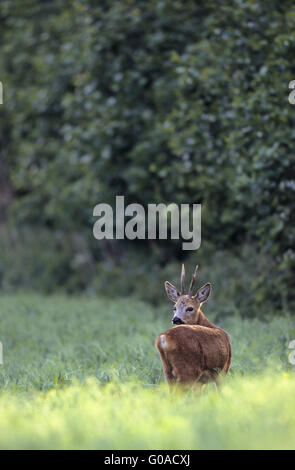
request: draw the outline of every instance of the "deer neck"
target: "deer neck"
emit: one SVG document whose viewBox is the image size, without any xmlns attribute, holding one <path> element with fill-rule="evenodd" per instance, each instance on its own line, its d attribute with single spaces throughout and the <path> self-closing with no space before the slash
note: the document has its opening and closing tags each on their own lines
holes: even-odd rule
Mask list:
<svg viewBox="0 0 295 470">
<path fill-rule="evenodd" d="M 211 322 L 210 322 L 201 310 L 199 310 L 198 325 L 210 328 L 218 328 Z"/>
</svg>

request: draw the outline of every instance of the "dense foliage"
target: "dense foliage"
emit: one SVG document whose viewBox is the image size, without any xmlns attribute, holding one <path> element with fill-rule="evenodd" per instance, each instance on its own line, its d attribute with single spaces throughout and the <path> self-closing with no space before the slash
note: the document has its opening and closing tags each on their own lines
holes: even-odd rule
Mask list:
<svg viewBox="0 0 295 470">
<path fill-rule="evenodd" d="M 115 195 L 124 194 L 127 202 L 203 203 L 202 238 L 214 248 L 237 248 L 246 241 L 253 246 L 253 256 L 257 256 L 257 249 L 266 251 L 271 260 L 270 267 L 257 276 L 255 288 L 262 302 L 271 295 L 274 304 L 280 308 L 295 295 L 292 286 L 295 271 L 294 176 L 295 107 L 288 102 L 288 84 L 295 76 L 295 9 L 292 1 L 232 0 L 219 2 L 211 1 L 133 0 L 96 2 L 92 0 L 20 1 L 3 0 L 1 7 L 1 79 L 4 85 L 5 106 L 0 109 L 2 146 L 1 157 L 10 176 L 11 213 L 14 226 L 30 225 L 36 231 L 39 226 L 49 229 L 56 254 L 65 238 L 83 265 L 102 259 L 118 264 L 122 255 L 122 244 L 97 244 L 92 238 L 93 208 L 98 202 L 114 203 Z M 153 260 L 165 264 L 181 255 L 178 244 L 141 244 L 147 256 L 154 254 Z M 58 269 L 62 270 L 61 283 L 74 277 L 65 250 Z M 84 287 L 81 274 L 79 282 L 72 281 L 72 289 Z M 134 244 L 125 246 L 128 259 Z"/>
</svg>

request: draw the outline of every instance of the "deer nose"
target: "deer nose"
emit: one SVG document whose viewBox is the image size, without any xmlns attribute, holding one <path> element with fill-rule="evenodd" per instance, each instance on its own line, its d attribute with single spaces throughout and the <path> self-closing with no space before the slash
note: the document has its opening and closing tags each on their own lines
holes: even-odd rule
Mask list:
<svg viewBox="0 0 295 470">
<path fill-rule="evenodd" d="M 178 325 L 183 323 L 183 321 L 178 317 L 174 317 L 172 321 L 173 324 L 177 324 Z"/>
</svg>

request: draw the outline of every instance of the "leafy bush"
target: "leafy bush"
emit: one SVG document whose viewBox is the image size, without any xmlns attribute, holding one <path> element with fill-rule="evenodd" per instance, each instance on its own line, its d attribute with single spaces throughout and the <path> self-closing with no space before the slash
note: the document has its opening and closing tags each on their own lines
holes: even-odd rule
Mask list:
<svg viewBox="0 0 295 470">
<path fill-rule="evenodd" d="M 87 237 L 80 234 L 69 234 L 66 238 L 63 233 L 37 229 L 33 231 L 29 227 L 21 229 L 0 230 L 0 289 L 4 292 L 12 292 L 21 290 L 41 292 L 48 294 L 56 292 L 72 294 L 82 292 L 92 295 L 126 298 L 132 296 L 157 306 L 168 302 L 164 288 L 164 281 L 168 280 L 179 287 L 181 265 L 180 260 L 160 261 L 157 248 L 148 258 L 144 250 L 138 250 L 135 257 L 130 248 L 118 252 L 116 241 L 104 245 L 104 255 L 95 257 L 85 240 Z M 236 250 L 216 250 L 207 242 L 198 253 L 192 252 L 185 262 L 186 272 L 186 286 L 187 290 L 195 264 L 199 264 L 198 287 L 209 281 L 213 287 L 210 302 L 209 310 L 214 319 L 237 314 L 242 317 L 263 317 L 271 314 L 275 316 L 281 311 L 277 305 L 284 305 L 284 313 L 291 311 L 291 307 L 287 301 L 285 289 L 277 289 L 275 276 L 266 281 L 265 276 L 270 266 L 270 260 L 261 253 L 253 255 L 253 245 L 247 245 Z"/>
<path fill-rule="evenodd" d="M 107 2 L 79 1 L 42 3 L 5 0 L 1 11 L 2 27 L 0 67 L 5 90 L 5 104 L 0 110 L 3 147 L 2 156 L 9 170 L 15 200 L 13 218 L 19 224 L 28 223 L 64 233 L 91 230 L 93 206 L 99 202 L 114 203 L 114 195 L 125 194 L 127 202 L 169 202 L 184 203 L 201 202 L 203 206 L 203 240 L 209 240 L 216 248 L 239 247 L 242 242 L 253 243 L 273 258 L 272 270 L 266 271 L 257 286 L 257 295 L 263 302 L 272 295 L 275 309 L 283 309 L 282 288 L 286 302 L 294 301 L 293 281 L 294 277 L 294 168 L 293 159 L 295 111 L 288 101 L 288 84 L 295 76 L 293 59 L 295 50 L 295 9 L 292 1 L 221 1 L 216 9 L 215 1 L 197 2 L 190 0 L 185 3 L 170 0 Z M 180 249 L 172 243 L 158 246 L 166 261 L 181 257 Z M 104 245 L 97 248 L 84 236 L 93 257 L 103 257 Z M 146 242 L 144 249 L 148 258 L 152 251 L 151 244 Z M 134 257 L 134 247 L 123 245 Z M 135 246 L 135 254 L 143 248 Z"/>
</svg>

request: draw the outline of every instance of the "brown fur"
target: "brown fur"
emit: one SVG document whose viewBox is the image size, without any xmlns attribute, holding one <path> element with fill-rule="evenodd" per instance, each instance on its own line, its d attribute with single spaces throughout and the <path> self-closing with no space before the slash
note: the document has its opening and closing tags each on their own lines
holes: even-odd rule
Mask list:
<svg viewBox="0 0 295 470">
<path fill-rule="evenodd" d="M 174 309 L 176 313 L 174 317 L 183 323 L 174 327 L 157 336 L 155 344 L 162 361 L 165 378 L 169 384 L 176 382 L 183 384 L 190 384 L 195 382 L 200 384 L 204 384 L 213 381 L 218 385 L 218 377 L 221 372 L 224 375 L 228 373 L 231 363 L 232 357 L 230 337 L 226 332 L 209 321 L 200 309 L 201 304 L 206 301 L 210 293 L 211 285 L 207 284 L 198 290 L 195 296 L 191 297 L 187 295 L 179 294 L 176 289 L 172 284 L 166 282 L 165 285 L 168 297 L 176 303 Z"/>
</svg>

